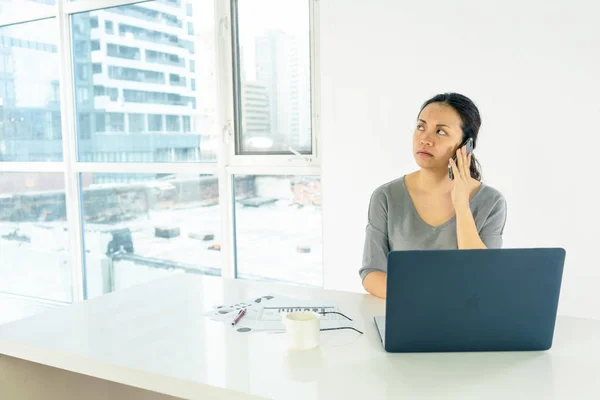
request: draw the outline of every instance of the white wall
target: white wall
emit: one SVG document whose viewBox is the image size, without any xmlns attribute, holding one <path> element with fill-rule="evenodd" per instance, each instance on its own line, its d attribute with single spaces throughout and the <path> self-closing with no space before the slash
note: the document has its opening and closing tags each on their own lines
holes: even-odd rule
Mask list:
<svg viewBox="0 0 600 400">
<path fill-rule="evenodd" d="M 492 2 L 464 1 L 324 0 L 320 2 L 321 23 L 324 262 L 326 288 L 362 291 L 357 271 L 360 267 L 369 196 L 376 186 L 417 169 L 411 153 L 411 137 L 420 104 L 435 93 L 455 90 L 471 97 L 479 106 L 484 120 L 476 152 L 481 162 L 486 183 L 502 191 L 507 199 L 509 215 L 505 235 L 505 247 L 563 246 L 568 250 L 560 308 L 562 314 L 600 318 L 600 222 L 597 167 L 600 144 L 600 26 L 597 22 L 600 3 L 585 0 L 535 1 L 506 0 Z"/>
</svg>

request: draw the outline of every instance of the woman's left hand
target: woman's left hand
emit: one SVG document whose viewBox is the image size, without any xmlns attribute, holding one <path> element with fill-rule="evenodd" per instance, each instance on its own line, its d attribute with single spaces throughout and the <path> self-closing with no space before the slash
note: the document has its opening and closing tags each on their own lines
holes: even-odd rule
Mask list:
<svg viewBox="0 0 600 400">
<path fill-rule="evenodd" d="M 471 154 L 467 155 L 465 147 L 461 147 L 456 153 L 458 164 L 457 166 L 453 159 L 450 159 L 450 164 L 452 168 L 454 177 L 452 190 L 451 191 L 451 199 L 454 206 L 455 210 L 466 207 L 469 207 L 471 193 L 481 184 L 477 180 L 472 178 L 470 172 L 471 158 Z"/>
</svg>

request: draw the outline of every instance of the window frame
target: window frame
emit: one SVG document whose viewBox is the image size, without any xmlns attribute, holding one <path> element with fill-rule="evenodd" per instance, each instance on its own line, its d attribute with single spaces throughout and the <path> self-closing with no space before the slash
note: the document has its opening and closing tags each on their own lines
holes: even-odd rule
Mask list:
<svg viewBox="0 0 600 400">
<path fill-rule="evenodd" d="M 73 299 L 73 303 L 87 299 L 80 174 L 86 173 L 182 173 L 209 174 L 218 176 L 221 220 L 221 273 L 223 278 L 237 278 L 236 262 L 233 179 L 237 175 L 321 175 L 320 152 L 320 96 L 319 23 L 318 0 L 309 0 L 310 66 L 311 126 L 312 154 L 282 154 L 242 155 L 236 154 L 236 135 L 235 102 L 239 100 L 234 89 L 235 79 L 234 59 L 236 23 L 235 12 L 238 0 L 214 0 L 214 50 L 217 92 L 217 120 L 220 131 L 216 162 L 149 163 L 143 162 L 88 162 L 78 159 L 78 132 L 77 121 L 72 18 L 74 14 L 146 2 L 151 0 L 80 0 L 73 2 L 66 0 L 56 0 L 56 6 L 36 5 L 23 12 L 0 17 L 0 27 L 49 19 L 55 19 L 59 33 L 58 52 L 60 63 L 60 100 L 63 158 L 62 162 L 0 162 L 0 172 L 60 172 L 64 173 Z M 163 129 L 166 129 L 166 120 L 163 116 Z M 145 122 L 150 128 L 150 119 Z M 182 1 L 184 9 L 187 3 Z"/>
<path fill-rule="evenodd" d="M 321 161 L 319 148 L 320 128 L 319 114 L 320 110 L 320 95 L 318 78 L 320 69 L 319 28 L 318 0 L 308 0 L 309 10 L 309 23 L 310 91 L 310 99 L 311 137 L 312 149 L 311 153 L 267 153 L 239 154 L 237 141 L 243 136 L 240 131 L 241 111 L 241 94 L 238 89 L 240 85 L 239 68 L 240 61 L 237 49 L 238 39 L 238 29 L 237 2 L 250 0 L 230 0 L 229 10 L 223 16 L 220 23 L 222 29 L 228 29 L 228 41 L 221 44 L 223 47 L 227 46 L 224 56 L 223 64 L 219 68 L 229 68 L 231 75 L 232 86 L 226 89 L 233 93 L 231 107 L 228 111 L 228 117 L 224 126 L 225 140 L 227 144 L 234 144 L 229 146 L 228 160 L 230 165 L 241 166 L 283 166 L 287 165 L 300 167 L 319 166 Z"/>
</svg>

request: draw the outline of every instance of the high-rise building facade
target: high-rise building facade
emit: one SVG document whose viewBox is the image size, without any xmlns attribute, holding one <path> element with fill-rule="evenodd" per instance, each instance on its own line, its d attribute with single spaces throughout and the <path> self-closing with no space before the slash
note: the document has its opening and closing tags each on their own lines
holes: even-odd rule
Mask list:
<svg viewBox="0 0 600 400">
<path fill-rule="evenodd" d="M 255 47 L 256 73 L 257 83 L 265 86 L 269 94 L 270 106 L 270 116 L 271 138 L 274 142 L 274 148 L 280 148 L 286 144 L 298 151 L 301 142 L 300 121 L 300 92 L 301 88 L 299 54 L 297 39 L 289 34 L 279 31 L 270 31 L 265 36 L 257 38 Z"/>
<path fill-rule="evenodd" d="M 269 92 L 266 86 L 253 82 L 242 82 L 241 98 L 243 131 L 248 138 L 269 136 L 271 131 L 271 125 L 270 102 Z"/>
<path fill-rule="evenodd" d="M 83 148 L 80 152 L 83 161 L 110 162 L 172 162 L 200 160 L 201 135 L 192 121 L 197 114 L 196 45 L 194 31 L 192 4 L 174 0 L 162 0 L 92 12 L 74 17 L 73 36 L 79 135 Z"/>
<path fill-rule="evenodd" d="M 216 107 L 214 59 L 214 32 L 205 26 L 195 29 L 194 2 L 178 0 L 160 0 L 78 14 L 72 16 L 73 66 L 76 99 L 79 161 L 96 162 L 174 162 L 215 161 Z M 59 77 L 56 44 L 44 37 L 44 30 L 34 23 L 0 28 L 0 158 L 9 161 L 57 161 L 62 159 Z"/>
</svg>

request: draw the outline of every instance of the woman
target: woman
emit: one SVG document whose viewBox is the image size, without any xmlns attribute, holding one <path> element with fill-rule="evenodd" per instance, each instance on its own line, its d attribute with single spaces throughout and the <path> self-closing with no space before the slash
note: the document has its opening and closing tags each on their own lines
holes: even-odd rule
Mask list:
<svg viewBox="0 0 600 400">
<path fill-rule="evenodd" d="M 386 297 L 387 254 L 393 250 L 448 249 L 481 249 L 502 247 L 502 237 L 506 220 L 506 201 L 500 192 L 482 183 L 479 165 L 472 153 L 467 156 L 464 144 L 470 138 L 475 149 L 481 122 L 479 111 L 473 102 L 465 96 L 455 93 L 448 93 L 435 96 L 424 104 L 419 113 L 413 139 L 413 154 L 420 169 L 377 188 L 372 195 L 370 202 L 362 267 L 359 272 L 363 282 L 363 286 L 369 293 L 382 298 Z M 449 178 L 448 165 L 452 168 L 454 179 Z M 456 154 L 457 163 L 452 159 Z"/>
</svg>

